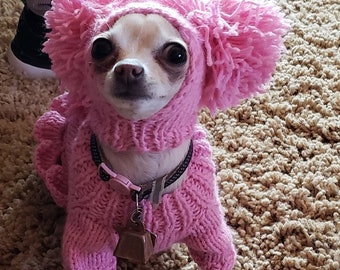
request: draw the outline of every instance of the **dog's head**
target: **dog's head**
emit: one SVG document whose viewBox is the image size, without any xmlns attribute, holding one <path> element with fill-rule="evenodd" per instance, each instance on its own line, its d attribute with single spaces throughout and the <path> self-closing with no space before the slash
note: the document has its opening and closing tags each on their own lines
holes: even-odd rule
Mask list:
<svg viewBox="0 0 340 270">
<path fill-rule="evenodd" d="M 187 45 L 176 28 L 165 19 L 157 14 L 127 14 L 116 21 L 110 29 L 93 37 L 91 56 L 96 79 L 102 87 L 100 87 L 101 93 L 106 99 L 122 117 L 136 121 L 149 118 L 165 106 L 179 90 L 184 80 L 189 64 L 189 57 Z"/>
</svg>

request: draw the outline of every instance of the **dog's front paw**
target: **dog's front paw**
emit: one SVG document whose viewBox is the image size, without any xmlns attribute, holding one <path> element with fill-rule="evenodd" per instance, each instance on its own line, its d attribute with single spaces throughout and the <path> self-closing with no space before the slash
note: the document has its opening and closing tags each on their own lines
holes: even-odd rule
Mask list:
<svg viewBox="0 0 340 270">
<path fill-rule="evenodd" d="M 118 243 L 118 236 L 113 231 L 102 225 L 99 225 L 93 218 L 87 217 L 82 217 L 81 220 L 76 218 L 71 218 L 66 222 L 63 240 L 63 257 L 65 269 L 72 270 L 88 270 L 92 269 L 101 270 L 117 270 L 117 258 L 113 255 L 114 247 L 114 243 Z M 84 209 L 78 211 L 74 209 L 71 214 L 73 217 L 78 216 L 81 211 L 84 211 Z"/>
</svg>

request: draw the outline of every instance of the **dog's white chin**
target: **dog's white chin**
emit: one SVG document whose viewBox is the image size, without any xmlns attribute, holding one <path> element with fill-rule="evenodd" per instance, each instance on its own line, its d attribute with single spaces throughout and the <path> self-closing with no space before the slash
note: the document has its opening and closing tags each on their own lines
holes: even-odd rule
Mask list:
<svg viewBox="0 0 340 270">
<path fill-rule="evenodd" d="M 157 100 L 151 99 L 131 101 L 129 100 L 115 99 L 111 99 L 111 103 L 113 107 L 120 116 L 126 119 L 134 121 L 145 120 L 151 117 L 161 110 L 167 103 L 167 100 Z"/>
</svg>

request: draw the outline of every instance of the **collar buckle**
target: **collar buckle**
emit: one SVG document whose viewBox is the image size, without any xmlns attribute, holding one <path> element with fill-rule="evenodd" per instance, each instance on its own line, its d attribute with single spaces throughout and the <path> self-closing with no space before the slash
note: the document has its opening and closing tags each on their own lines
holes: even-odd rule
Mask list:
<svg viewBox="0 0 340 270">
<path fill-rule="evenodd" d="M 103 161 L 98 167 L 99 172 L 101 169 L 103 170 L 110 176 L 112 180 L 108 182 L 109 186 L 114 190 L 122 194 L 127 195 L 131 194 L 132 190 L 137 192 L 141 191 L 141 187 L 138 186 L 133 184 L 130 180 L 122 175 L 117 174 L 110 169 Z"/>
</svg>

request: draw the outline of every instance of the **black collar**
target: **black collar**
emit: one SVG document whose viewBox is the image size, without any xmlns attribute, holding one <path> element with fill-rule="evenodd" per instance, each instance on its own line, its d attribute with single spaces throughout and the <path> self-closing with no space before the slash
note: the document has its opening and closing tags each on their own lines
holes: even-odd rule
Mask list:
<svg viewBox="0 0 340 270">
<path fill-rule="evenodd" d="M 112 177 L 99 165 L 103 163 L 101 156 L 100 151 L 95 134 L 91 134 L 90 142 L 90 146 L 92 159 L 98 168 L 99 176 L 105 182 L 109 181 Z M 176 169 L 176 171 L 167 178 L 164 184 L 164 188 L 168 187 L 174 183 L 181 177 L 188 167 L 190 163 L 193 153 L 193 144 L 192 139 L 187 153 L 183 161 Z M 152 188 L 143 189 L 143 187 L 139 193 L 138 191 L 138 197 L 140 201 L 149 197 L 152 191 Z M 135 202 L 136 196 L 137 191 L 132 191 L 131 197 Z"/>
</svg>

